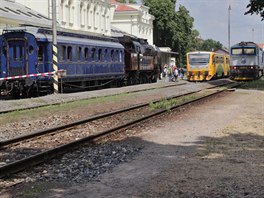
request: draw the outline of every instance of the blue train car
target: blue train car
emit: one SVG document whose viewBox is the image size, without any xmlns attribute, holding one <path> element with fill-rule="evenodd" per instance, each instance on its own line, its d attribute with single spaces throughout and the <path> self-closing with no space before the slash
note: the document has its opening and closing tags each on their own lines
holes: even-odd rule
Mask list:
<svg viewBox="0 0 264 198">
<path fill-rule="evenodd" d="M 231 78 L 235 80 L 253 80 L 258 78 L 262 76 L 263 75 L 264 67 L 264 56 L 263 49 L 259 47 L 256 43 L 252 42 L 241 42 L 234 45 L 230 48 L 230 60 Z"/>
<path fill-rule="evenodd" d="M 45 95 L 53 92 L 53 87 L 52 76 L 54 72 L 52 64 L 52 33 L 51 29 L 34 27 L 23 27 L 6 30 L 0 37 L 0 87 L 1 93 L 12 95 L 18 97 L 37 95 Z M 118 40 L 110 37 L 102 37 L 66 32 L 57 32 L 58 64 L 58 70 L 62 70 L 66 71 L 67 75 L 59 77 L 60 88 L 79 88 L 84 89 L 94 87 L 102 87 L 108 85 L 118 85 L 125 77 L 124 52 L 124 47 L 120 44 Z"/>
</svg>

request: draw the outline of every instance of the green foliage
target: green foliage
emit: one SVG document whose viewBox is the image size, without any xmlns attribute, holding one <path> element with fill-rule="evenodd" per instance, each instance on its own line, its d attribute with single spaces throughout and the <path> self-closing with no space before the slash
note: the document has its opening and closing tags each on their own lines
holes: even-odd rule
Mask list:
<svg viewBox="0 0 264 198">
<path fill-rule="evenodd" d="M 222 49 L 223 47 L 223 46 L 219 41 L 211 40 L 213 39 L 208 39 L 203 42 L 201 44 L 198 49 L 201 51 L 214 51 L 218 49 Z"/>
<path fill-rule="evenodd" d="M 165 109 L 166 111 L 170 111 L 171 108 L 177 105 L 177 103 L 175 99 L 169 99 L 171 100 L 163 99 L 162 101 L 154 103 L 152 101 L 149 105 L 150 109 L 152 110 L 161 109 Z"/>
<path fill-rule="evenodd" d="M 186 65 L 186 53 L 190 51 L 201 50 L 206 50 L 211 51 L 211 49 L 218 49 L 222 48 L 222 43 L 218 42 L 211 39 L 203 41 L 199 38 L 199 32 L 193 28 L 194 18 L 190 16 L 189 11 L 185 7 L 180 5 L 178 11 L 175 11 L 176 0 L 143 0 L 144 4 L 150 8 L 150 12 L 155 18 L 153 25 L 153 38 L 154 44 L 160 47 L 169 47 L 175 52 L 179 53 L 179 57 L 176 57 L 178 66 Z"/>
<path fill-rule="evenodd" d="M 175 7 L 172 1 L 170 0 L 161 0 L 163 1 L 157 0 L 145 0 L 144 3 L 146 6 L 150 7 L 150 14 L 154 15 L 155 17 L 153 24 L 154 27 L 153 32 L 154 37 L 153 37 L 155 45 L 160 46 L 170 46 L 171 44 L 173 34 L 173 30 L 172 29 L 174 26 Z"/>
<path fill-rule="evenodd" d="M 264 1 L 262 0 L 250 0 L 250 2 L 247 6 L 248 9 L 249 7 L 249 9 L 246 13 L 245 11 L 245 15 L 249 14 L 253 15 L 251 14 L 256 14 L 258 15 L 259 13 L 263 21 L 264 19 Z"/>
</svg>

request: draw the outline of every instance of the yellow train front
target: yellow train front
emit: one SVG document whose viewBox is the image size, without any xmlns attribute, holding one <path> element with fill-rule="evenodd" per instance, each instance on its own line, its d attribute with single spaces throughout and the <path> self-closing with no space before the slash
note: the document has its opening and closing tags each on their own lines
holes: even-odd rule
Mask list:
<svg viewBox="0 0 264 198">
<path fill-rule="evenodd" d="M 191 52 L 187 53 L 187 77 L 189 81 L 206 81 L 210 80 L 214 78 L 221 78 L 230 76 L 229 56 L 226 55 L 213 52 L 199 51 L 194 51 L 196 52 Z"/>
</svg>

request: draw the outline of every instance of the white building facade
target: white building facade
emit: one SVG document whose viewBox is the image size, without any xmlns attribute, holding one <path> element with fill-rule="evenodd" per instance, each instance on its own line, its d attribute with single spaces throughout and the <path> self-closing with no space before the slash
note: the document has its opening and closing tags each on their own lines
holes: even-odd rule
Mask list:
<svg viewBox="0 0 264 198">
<path fill-rule="evenodd" d="M 58 26 L 62 28 L 85 33 L 111 36 L 111 28 L 112 26 L 125 32 L 140 38 L 147 39 L 149 44 L 153 45 L 153 24 L 154 16 L 149 14 L 149 7 L 136 4 L 129 4 L 119 3 L 114 0 L 56 0 L 56 15 Z M 22 24 L 51 26 L 52 18 L 52 0 L 0 0 L 0 28 L 15 26 Z M 16 11 L 20 9 L 20 12 Z"/>
<path fill-rule="evenodd" d="M 56 0 L 56 9 L 57 13 L 56 13 L 58 25 L 63 28 L 68 29 L 87 32 L 92 33 L 111 36 L 111 12 L 110 14 L 111 6 L 109 0 Z M 52 0 L 16 0 L 16 2 L 23 4 L 40 13 L 48 17 L 48 18 L 52 18 Z"/>
<path fill-rule="evenodd" d="M 150 14 L 149 13 L 149 7 L 143 6 L 144 5 L 130 4 L 125 4 L 117 3 L 117 2 L 113 0 L 111 1 L 114 6 L 114 12 L 112 22 L 111 21 L 112 25 L 113 26 L 137 37 L 147 39 L 149 44 L 153 45 L 153 20 L 156 18 Z"/>
</svg>

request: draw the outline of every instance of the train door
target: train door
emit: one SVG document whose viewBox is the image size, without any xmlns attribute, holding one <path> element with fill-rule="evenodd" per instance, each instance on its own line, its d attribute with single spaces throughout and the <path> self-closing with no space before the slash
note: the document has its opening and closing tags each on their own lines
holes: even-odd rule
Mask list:
<svg viewBox="0 0 264 198">
<path fill-rule="evenodd" d="M 50 57 L 47 57 L 48 52 L 48 48 L 47 44 L 41 43 L 39 41 L 38 46 L 38 57 L 37 72 L 42 73 L 49 72 L 50 70 L 49 65 L 47 65 L 48 63 L 48 58 Z"/>
<path fill-rule="evenodd" d="M 11 40 L 7 40 L 6 47 L 7 52 L 6 55 L 7 71 L 8 76 L 12 76 L 25 75 L 27 72 L 28 67 L 27 69 L 26 59 L 27 61 L 26 52 L 26 40 L 24 39 L 9 39 Z"/>
</svg>

